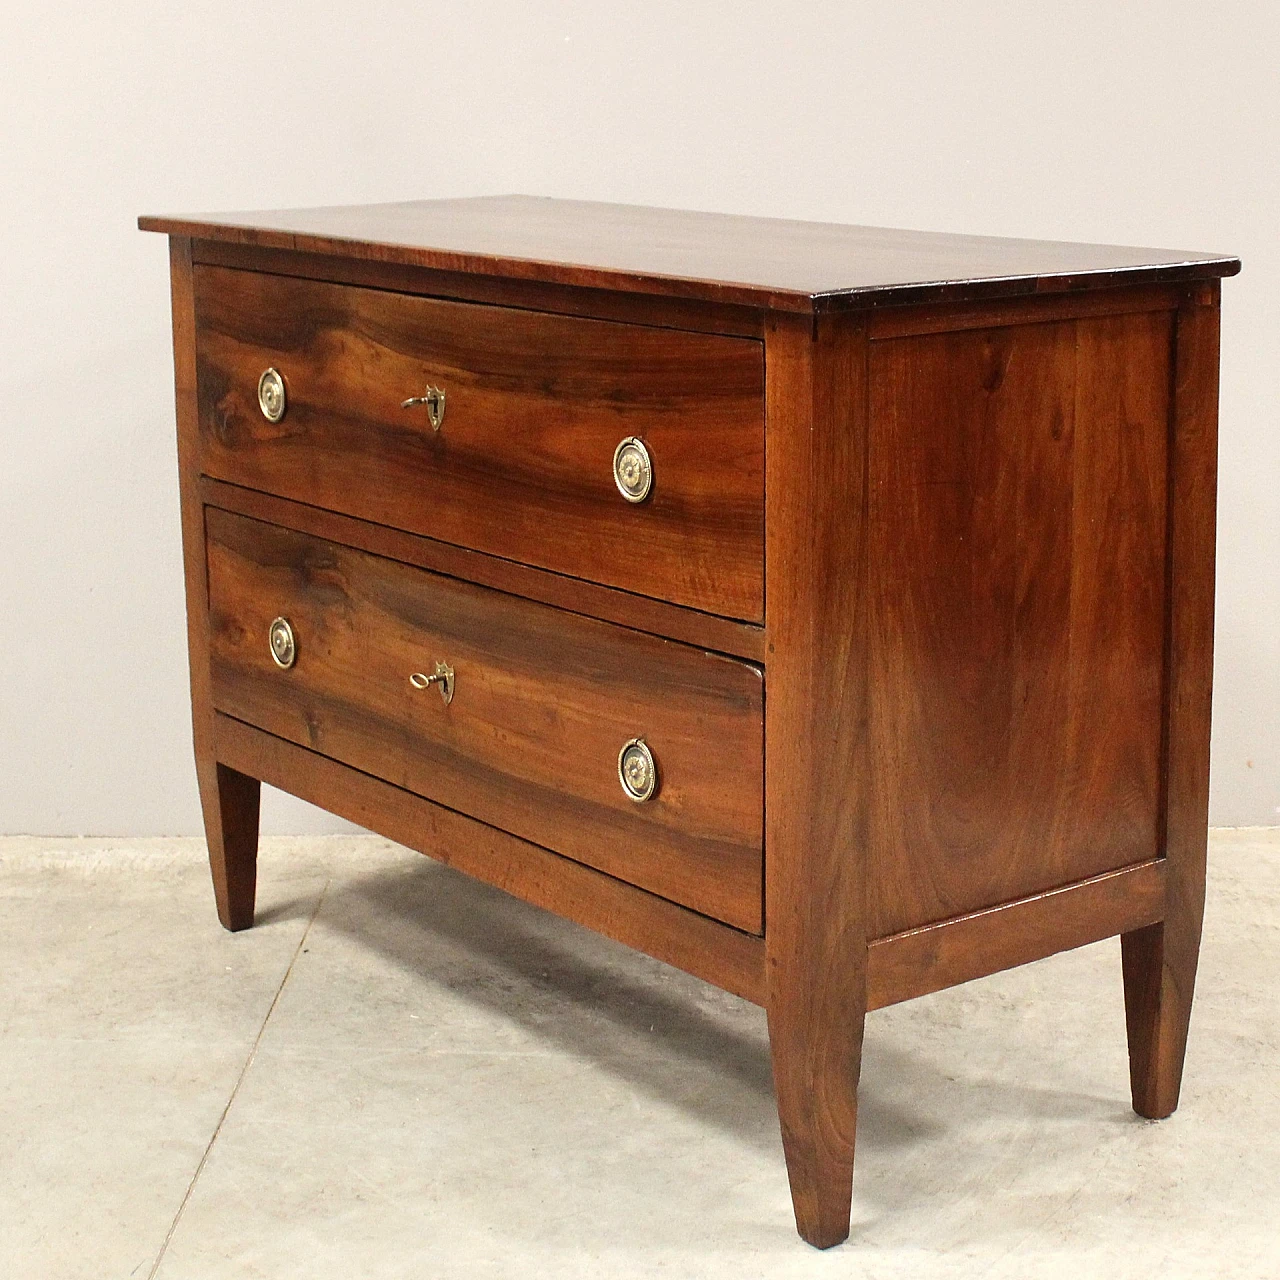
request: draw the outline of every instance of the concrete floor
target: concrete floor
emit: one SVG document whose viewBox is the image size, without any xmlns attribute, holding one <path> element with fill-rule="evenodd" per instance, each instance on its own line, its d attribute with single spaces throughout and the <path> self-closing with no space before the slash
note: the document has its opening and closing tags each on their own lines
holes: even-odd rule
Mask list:
<svg viewBox="0 0 1280 1280">
<path fill-rule="evenodd" d="M 374 837 L 263 841 L 257 928 L 234 937 L 218 928 L 200 842 L 0 840 L 0 1274 L 7 1280 L 246 1277 L 366 1280 L 412 1277 L 1025 1277 L 1274 1276 L 1280 1273 L 1280 999 L 1280 831 L 1221 831 L 1214 834 L 1204 953 L 1181 1112 L 1161 1125 L 1137 1121 L 1128 1108 L 1118 942 L 1112 941 L 871 1016 L 864 1057 L 853 1242 L 820 1255 L 795 1238 L 772 1098 L 764 1017 L 757 1009 Z"/>
</svg>

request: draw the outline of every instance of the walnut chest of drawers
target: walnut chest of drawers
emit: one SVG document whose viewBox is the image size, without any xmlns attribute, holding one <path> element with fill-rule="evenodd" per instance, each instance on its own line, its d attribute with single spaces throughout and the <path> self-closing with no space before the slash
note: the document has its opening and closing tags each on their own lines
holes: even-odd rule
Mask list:
<svg viewBox="0 0 1280 1280">
<path fill-rule="evenodd" d="M 810 1243 L 828 1247 L 847 1236 L 864 1014 L 876 1008 L 1112 935 L 1121 936 L 1133 1103 L 1142 1116 L 1166 1116 L 1177 1103 L 1203 906 L 1211 669 L 1219 279 L 1240 264 L 1212 255 L 947 236 L 508 197 L 141 221 L 170 237 L 179 455 L 195 751 L 218 913 L 230 930 L 252 924 L 260 782 L 280 787 L 765 1006 L 796 1225 Z"/>
</svg>

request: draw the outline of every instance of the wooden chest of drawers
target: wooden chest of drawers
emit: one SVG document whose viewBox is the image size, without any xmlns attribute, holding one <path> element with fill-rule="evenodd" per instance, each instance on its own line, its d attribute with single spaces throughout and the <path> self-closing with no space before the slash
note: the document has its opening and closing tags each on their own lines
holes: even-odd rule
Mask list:
<svg viewBox="0 0 1280 1280">
<path fill-rule="evenodd" d="M 233 930 L 253 922 L 259 783 L 272 783 L 761 1004 L 767 1009 L 783 1140 L 800 1234 L 821 1247 L 847 1236 L 862 1033 L 866 1011 L 1115 934 L 1121 936 L 1134 1108 L 1161 1117 L 1176 1107 L 1197 957 L 1204 884 L 1211 665 L 1219 279 L 1240 265 L 1220 256 L 930 235 L 509 197 L 140 222 L 169 236 L 195 752 L 219 916 Z"/>
</svg>

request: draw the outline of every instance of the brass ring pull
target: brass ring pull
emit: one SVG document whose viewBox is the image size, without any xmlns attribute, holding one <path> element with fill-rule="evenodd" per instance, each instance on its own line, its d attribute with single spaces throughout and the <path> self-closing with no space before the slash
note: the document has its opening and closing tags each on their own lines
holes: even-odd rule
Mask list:
<svg viewBox="0 0 1280 1280">
<path fill-rule="evenodd" d="M 419 672 L 410 675 L 409 680 L 412 687 L 419 690 L 424 690 L 438 684 L 443 701 L 447 705 L 451 703 L 455 689 L 455 671 L 446 663 L 438 660 L 435 665 L 435 672 L 430 675 Z"/>
<path fill-rule="evenodd" d="M 260 376 L 257 388 L 257 397 L 260 410 L 265 418 L 272 423 L 278 423 L 284 416 L 287 405 L 285 384 L 281 375 L 274 367 L 268 367 Z"/>
<path fill-rule="evenodd" d="M 287 618 L 280 616 L 274 619 L 269 628 L 269 647 L 271 656 L 276 665 L 283 669 L 290 669 L 296 660 L 297 648 L 294 632 Z"/>
<path fill-rule="evenodd" d="M 420 396 L 411 396 L 401 402 L 401 408 L 409 408 L 424 404 L 427 408 L 428 418 L 434 431 L 439 431 L 444 419 L 446 395 L 443 389 L 433 386 L 428 386 L 424 395 Z"/>
<path fill-rule="evenodd" d="M 658 776 L 656 761 L 650 748 L 642 737 L 629 739 L 623 746 L 618 756 L 618 773 L 622 788 L 627 797 L 637 803 L 644 803 L 652 799 L 657 788 Z"/>
<path fill-rule="evenodd" d="M 649 495 L 653 482 L 653 468 L 649 451 L 641 440 L 635 437 L 626 437 L 617 445 L 613 460 L 613 472 L 616 488 L 629 503 L 643 503 Z"/>
</svg>

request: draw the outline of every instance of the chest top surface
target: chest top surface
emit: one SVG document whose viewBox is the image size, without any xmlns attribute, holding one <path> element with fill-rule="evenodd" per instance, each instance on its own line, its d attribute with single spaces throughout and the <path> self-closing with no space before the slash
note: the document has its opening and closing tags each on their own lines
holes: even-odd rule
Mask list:
<svg viewBox="0 0 1280 1280">
<path fill-rule="evenodd" d="M 1155 282 L 1170 283 L 1235 275 L 1240 260 L 1219 254 L 911 231 L 510 195 L 258 212 L 142 217 L 140 228 L 195 238 L 482 275 L 795 311 L 827 312 L 896 303 L 993 298 Z"/>
</svg>

